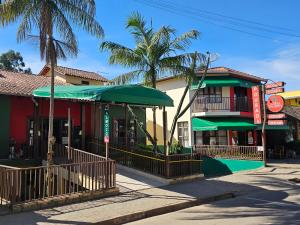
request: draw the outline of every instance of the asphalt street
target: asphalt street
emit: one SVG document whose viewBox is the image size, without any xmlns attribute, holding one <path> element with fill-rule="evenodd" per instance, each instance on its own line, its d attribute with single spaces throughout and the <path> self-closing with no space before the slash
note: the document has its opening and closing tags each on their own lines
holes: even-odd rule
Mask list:
<svg viewBox="0 0 300 225">
<path fill-rule="evenodd" d="M 268 183 L 267 186 L 272 186 L 272 188 L 262 188 L 255 192 L 244 195 L 240 195 L 235 198 L 227 200 L 215 202 L 211 204 L 198 206 L 171 213 L 142 220 L 131 223 L 129 225 L 145 225 L 149 224 L 154 225 L 190 225 L 188 224 L 197 225 L 262 225 L 272 224 L 277 225 L 300 225 L 300 185 L 286 180 L 281 176 L 281 180 L 273 179 L 272 183 Z M 287 174 L 291 173 L 296 174 L 291 171 Z M 300 170 L 296 170 L 297 173 Z"/>
</svg>

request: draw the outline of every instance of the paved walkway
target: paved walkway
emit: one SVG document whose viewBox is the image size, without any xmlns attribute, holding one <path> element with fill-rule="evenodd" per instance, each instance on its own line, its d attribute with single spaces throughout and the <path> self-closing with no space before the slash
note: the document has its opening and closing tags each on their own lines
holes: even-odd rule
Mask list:
<svg viewBox="0 0 300 225">
<path fill-rule="evenodd" d="M 131 177 L 121 172 L 118 176 L 120 178 L 118 184 L 121 188 L 122 194 L 118 196 L 105 198 L 98 200 L 58 207 L 48 209 L 5 216 L 0 217 L 0 224 L 11 225 L 16 225 L 20 224 L 25 225 L 37 224 L 41 225 L 48 224 L 77 224 L 81 225 L 94 223 L 98 223 L 123 216 L 155 209 L 165 206 L 169 206 L 192 201 L 231 192 L 240 195 L 268 188 L 276 190 L 278 184 L 280 186 L 292 183 L 286 180 L 298 176 L 300 172 L 294 169 L 289 170 L 271 167 L 249 173 L 231 175 L 219 178 L 215 178 L 204 180 L 199 180 L 192 182 L 166 186 L 162 186 L 163 184 L 136 176 Z M 281 181 L 276 183 L 276 179 Z"/>
</svg>

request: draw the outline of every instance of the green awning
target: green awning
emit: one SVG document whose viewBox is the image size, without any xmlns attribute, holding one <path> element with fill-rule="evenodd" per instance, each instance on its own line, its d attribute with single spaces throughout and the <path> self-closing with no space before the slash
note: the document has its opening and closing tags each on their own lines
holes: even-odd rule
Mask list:
<svg viewBox="0 0 300 225">
<path fill-rule="evenodd" d="M 288 130 L 290 129 L 288 125 L 266 125 L 265 129 L 268 130 Z M 257 125 L 257 130 L 262 130 L 262 125 L 260 124 L 261 125 Z"/>
<path fill-rule="evenodd" d="M 253 121 L 247 119 L 241 118 L 193 118 L 192 121 L 192 130 L 195 131 L 201 131 L 222 130 L 252 130 L 256 128 L 256 125 L 253 124 Z"/>
<path fill-rule="evenodd" d="M 173 106 L 173 100 L 166 94 L 158 90 L 138 85 L 131 85 L 109 86 L 94 86 L 87 85 L 83 86 L 55 86 L 55 93 L 54 95 L 55 99 L 72 99 L 79 100 L 98 101 L 103 102 L 126 103 L 136 105 L 159 106 Z M 33 91 L 33 96 L 38 97 L 50 98 L 50 87 L 42 87 Z"/>
<path fill-rule="evenodd" d="M 250 88 L 253 86 L 257 85 L 257 83 L 253 83 L 253 82 L 236 78 L 232 77 L 218 77 L 215 76 L 211 77 L 206 77 L 202 84 L 201 88 L 210 87 L 223 87 L 227 86 L 234 87 L 241 87 Z M 193 89 L 197 89 L 199 82 L 200 79 L 199 79 L 192 84 L 191 88 Z"/>
</svg>

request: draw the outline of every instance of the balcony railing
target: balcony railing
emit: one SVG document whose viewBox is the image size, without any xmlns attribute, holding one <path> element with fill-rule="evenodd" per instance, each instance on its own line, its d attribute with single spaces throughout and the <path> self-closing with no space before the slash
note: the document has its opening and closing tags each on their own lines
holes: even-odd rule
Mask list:
<svg viewBox="0 0 300 225">
<path fill-rule="evenodd" d="M 202 112 L 211 112 L 220 111 L 239 112 L 252 112 L 252 99 L 251 99 L 247 97 L 197 97 L 193 105 L 192 110 L 193 113 Z"/>
</svg>

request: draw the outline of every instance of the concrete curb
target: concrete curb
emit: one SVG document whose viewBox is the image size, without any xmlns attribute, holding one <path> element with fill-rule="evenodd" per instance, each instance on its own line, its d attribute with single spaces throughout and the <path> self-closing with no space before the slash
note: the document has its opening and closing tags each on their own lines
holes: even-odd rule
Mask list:
<svg viewBox="0 0 300 225">
<path fill-rule="evenodd" d="M 187 208 L 188 208 L 200 205 L 222 200 L 233 198 L 235 197 L 235 194 L 231 193 L 226 193 L 201 199 L 197 199 L 192 201 L 185 202 L 177 204 L 165 206 L 145 211 L 143 211 L 110 219 L 104 221 L 92 223 L 90 224 L 99 225 L 119 225 L 151 217 L 169 213 Z"/>
</svg>

